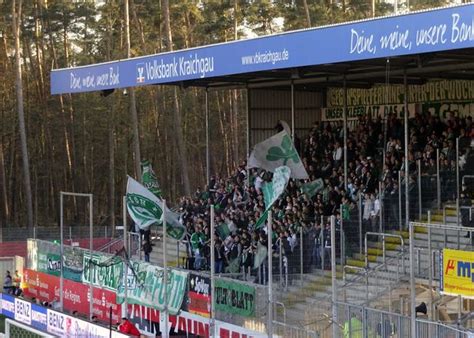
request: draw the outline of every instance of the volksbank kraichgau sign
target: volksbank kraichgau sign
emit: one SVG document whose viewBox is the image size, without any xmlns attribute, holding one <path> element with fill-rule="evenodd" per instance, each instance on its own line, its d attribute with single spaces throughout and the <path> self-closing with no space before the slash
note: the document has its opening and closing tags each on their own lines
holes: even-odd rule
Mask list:
<svg viewBox="0 0 474 338">
<path fill-rule="evenodd" d="M 287 33 L 245 40 L 135 58 L 87 66 L 55 70 L 51 74 L 51 94 L 82 92 L 129 87 L 151 84 L 168 83 L 236 74 L 341 62 L 415 54 L 474 47 L 474 3 L 466 5 L 398 16 Z"/>
</svg>

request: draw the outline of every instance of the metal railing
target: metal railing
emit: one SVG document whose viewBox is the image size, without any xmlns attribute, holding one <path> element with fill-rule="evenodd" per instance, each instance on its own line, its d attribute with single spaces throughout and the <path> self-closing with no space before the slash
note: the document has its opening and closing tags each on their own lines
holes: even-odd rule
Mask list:
<svg viewBox="0 0 474 338">
<path fill-rule="evenodd" d="M 371 232 L 367 232 L 365 235 L 364 241 L 365 251 L 365 265 L 368 269 L 369 264 L 368 251 L 368 236 L 375 236 L 382 237 L 382 257 L 384 265 L 386 261 L 386 238 L 395 238 L 400 239 L 400 246 L 402 267 L 402 271 L 405 271 L 404 260 L 404 240 L 402 236 L 401 235 L 386 233 Z"/>
</svg>

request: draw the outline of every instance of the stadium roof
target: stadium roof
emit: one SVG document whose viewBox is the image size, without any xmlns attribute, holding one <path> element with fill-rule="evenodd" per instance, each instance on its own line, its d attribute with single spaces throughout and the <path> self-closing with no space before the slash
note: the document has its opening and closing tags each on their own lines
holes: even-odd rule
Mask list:
<svg viewBox="0 0 474 338">
<path fill-rule="evenodd" d="M 51 94 L 87 92 L 155 84 L 178 84 L 184 86 L 225 87 L 263 87 L 283 85 L 290 83 L 307 87 L 340 86 L 345 78 L 348 86 L 365 88 L 377 83 L 385 83 L 389 71 L 390 83 L 402 82 L 405 71 L 410 83 L 422 83 L 429 79 L 474 79 L 474 3 L 412 13 L 289 32 L 245 40 L 236 41 L 91 65 L 53 70 L 51 74 Z"/>
</svg>

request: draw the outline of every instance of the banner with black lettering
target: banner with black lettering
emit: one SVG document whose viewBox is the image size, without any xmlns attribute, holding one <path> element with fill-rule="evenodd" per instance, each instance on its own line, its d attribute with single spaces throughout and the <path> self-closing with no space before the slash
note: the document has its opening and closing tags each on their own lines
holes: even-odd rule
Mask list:
<svg viewBox="0 0 474 338">
<path fill-rule="evenodd" d="M 255 313 L 255 288 L 248 285 L 228 280 L 216 279 L 215 284 L 215 306 L 216 310 L 248 317 L 252 317 Z"/>
</svg>

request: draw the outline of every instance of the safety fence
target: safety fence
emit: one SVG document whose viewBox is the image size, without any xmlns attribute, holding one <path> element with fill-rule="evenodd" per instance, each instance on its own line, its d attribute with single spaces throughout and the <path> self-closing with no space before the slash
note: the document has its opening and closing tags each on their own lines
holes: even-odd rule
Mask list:
<svg viewBox="0 0 474 338">
<path fill-rule="evenodd" d="M 412 337 L 410 322 L 410 317 L 398 313 L 385 311 L 344 303 L 336 302 L 337 322 L 335 326 L 336 330 L 331 333 L 336 333 L 337 337 Z M 464 329 L 438 322 L 429 321 L 421 318 L 416 318 L 416 338 L 464 338 L 471 337 L 474 333 Z M 330 337 L 329 332 L 325 331 L 320 337 Z"/>
</svg>

